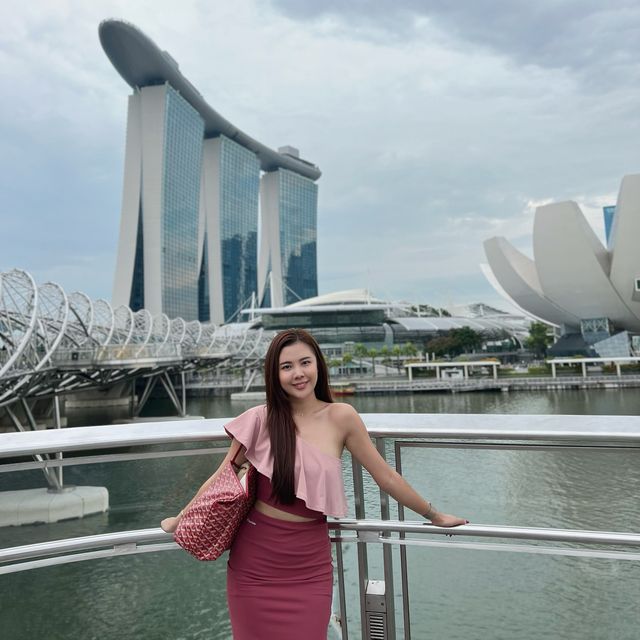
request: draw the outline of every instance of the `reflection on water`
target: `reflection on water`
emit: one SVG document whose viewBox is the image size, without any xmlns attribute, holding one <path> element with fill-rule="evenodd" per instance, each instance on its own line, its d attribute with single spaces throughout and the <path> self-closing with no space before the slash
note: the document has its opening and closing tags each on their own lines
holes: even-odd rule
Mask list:
<svg viewBox="0 0 640 640">
<path fill-rule="evenodd" d="M 418 639 L 444 636 L 448 638 L 530 640 L 540 638 L 587 639 L 638 638 L 640 579 L 637 563 L 477 551 L 408 548 L 413 637 Z M 3 638 L 191 638 L 226 639 L 230 635 L 225 603 L 225 562 L 201 563 L 178 551 L 80 563 L 5 576 L 0 581 L 0 622 Z M 640 464 L 636 452 L 447 450 L 407 448 L 401 453 L 404 472 L 409 481 L 441 508 L 462 514 L 479 523 L 627 531 L 639 531 Z M 112 508 L 109 513 L 57 524 L 0 529 L 2 547 L 101 532 L 155 526 L 163 515 L 177 511 L 216 465 L 218 456 L 95 465 L 65 469 L 65 481 L 72 484 L 95 484 L 109 487 Z M 614 414 L 640 414 L 640 394 L 632 390 L 613 391 L 565 391 L 540 394 L 514 393 L 356 397 L 349 399 L 361 412 L 390 412 Z M 191 414 L 219 417 L 234 415 L 247 408 L 218 397 L 212 400 L 197 398 L 190 403 Z M 355 605 L 357 584 L 354 544 L 345 545 L 347 594 Z M 40 471 L 2 477 L 7 489 L 42 485 Z M 367 514 L 376 517 L 377 490 L 367 476 Z M 381 577 L 381 551 L 370 546 L 371 578 Z M 357 606 L 352 605 L 351 636 L 357 636 Z M 345 477 L 350 479 L 350 461 L 345 455 Z M 166 410 L 158 403 L 155 412 Z"/>
</svg>

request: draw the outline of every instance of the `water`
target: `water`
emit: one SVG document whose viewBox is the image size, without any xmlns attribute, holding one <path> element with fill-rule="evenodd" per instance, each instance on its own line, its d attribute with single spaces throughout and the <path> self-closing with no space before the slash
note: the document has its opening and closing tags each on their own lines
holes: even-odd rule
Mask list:
<svg viewBox="0 0 640 640">
<path fill-rule="evenodd" d="M 634 562 L 413 547 L 408 549 L 410 594 L 413 638 L 534 640 L 540 638 L 632 640 L 639 637 L 640 567 Z M 84 562 L 0 577 L 0 626 L 2 638 L 12 639 L 199 638 L 222 640 L 230 637 L 225 601 L 225 562 L 199 563 L 180 551 Z M 440 508 L 463 515 L 478 523 L 630 531 L 639 532 L 640 465 L 637 452 L 500 451 L 409 449 L 402 454 L 405 477 Z M 95 533 L 155 526 L 163 516 L 176 512 L 217 465 L 218 457 L 210 456 L 84 466 L 65 469 L 65 483 L 108 486 L 112 508 L 109 513 L 55 524 L 0 529 L 0 543 L 3 547 Z M 488 413 L 640 415 L 640 394 L 633 390 L 594 390 L 536 393 L 431 395 L 357 397 L 350 399 L 360 412 Z M 235 415 L 247 408 L 222 398 L 196 398 L 189 405 L 190 414 L 220 417 Z M 347 543 L 345 580 L 352 605 L 351 637 L 357 637 L 355 545 Z M 42 486 L 41 471 L 0 476 L 4 489 Z M 382 577 L 380 547 L 370 546 L 371 578 Z M 366 477 L 369 492 L 368 515 L 377 516 L 374 488 Z M 158 414 L 169 410 L 162 402 L 150 408 Z M 345 455 L 345 479 L 350 477 L 348 461 Z M 399 568 L 399 551 L 395 549 L 394 561 Z"/>
</svg>

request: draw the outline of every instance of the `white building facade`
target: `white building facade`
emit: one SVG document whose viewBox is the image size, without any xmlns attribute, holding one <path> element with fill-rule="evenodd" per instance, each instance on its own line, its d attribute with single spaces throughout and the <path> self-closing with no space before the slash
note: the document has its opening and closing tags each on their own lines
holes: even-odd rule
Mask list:
<svg viewBox="0 0 640 640">
<path fill-rule="evenodd" d="M 575 202 L 562 202 L 541 206 L 536 209 L 533 228 L 533 259 L 527 257 L 501 236 L 485 240 L 484 247 L 488 262 L 484 271 L 496 289 L 529 315 L 559 327 L 562 334 L 581 333 L 588 343 L 593 344 L 619 332 L 640 333 L 640 253 L 638 249 L 640 236 L 640 174 L 624 176 L 621 184 L 607 246 L 602 243 Z"/>
</svg>

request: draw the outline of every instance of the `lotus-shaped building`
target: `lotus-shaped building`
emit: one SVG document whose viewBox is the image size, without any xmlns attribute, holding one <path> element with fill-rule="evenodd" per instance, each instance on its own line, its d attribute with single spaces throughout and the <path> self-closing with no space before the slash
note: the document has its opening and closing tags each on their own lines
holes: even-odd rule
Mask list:
<svg viewBox="0 0 640 640">
<path fill-rule="evenodd" d="M 483 243 L 488 262 L 484 273 L 495 288 L 528 314 L 560 328 L 563 334 L 581 333 L 591 344 L 618 332 L 640 333 L 640 174 L 624 176 L 621 184 L 607 246 L 603 245 L 575 202 L 569 201 L 540 206 L 535 211 L 533 234 L 533 260 L 524 255 L 503 237 L 492 237 Z"/>
</svg>

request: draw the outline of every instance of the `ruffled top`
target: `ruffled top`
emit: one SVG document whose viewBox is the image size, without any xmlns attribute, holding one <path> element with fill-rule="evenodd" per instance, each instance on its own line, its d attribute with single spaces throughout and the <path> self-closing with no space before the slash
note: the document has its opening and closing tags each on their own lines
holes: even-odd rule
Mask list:
<svg viewBox="0 0 640 640">
<path fill-rule="evenodd" d="M 344 517 L 348 513 L 343 481 L 341 460 L 320 450 L 297 435 L 296 440 L 296 455 L 294 473 L 295 494 L 297 498 L 303 500 L 309 509 L 334 517 Z M 224 426 L 227 433 L 245 446 L 247 458 L 260 473 L 271 479 L 273 474 L 273 458 L 271 454 L 270 440 L 266 425 L 267 405 L 261 405 L 245 412 Z"/>
</svg>

